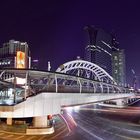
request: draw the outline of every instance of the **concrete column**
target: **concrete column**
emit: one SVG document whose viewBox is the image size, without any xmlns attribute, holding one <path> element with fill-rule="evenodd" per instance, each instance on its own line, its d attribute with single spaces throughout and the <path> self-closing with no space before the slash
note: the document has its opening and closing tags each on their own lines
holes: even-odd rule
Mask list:
<svg viewBox="0 0 140 140">
<path fill-rule="evenodd" d="M 56 91 L 55 89 L 56 93 L 58 92 L 58 88 L 57 77 L 55 73 L 55 81 Z"/>
<path fill-rule="evenodd" d="M 92 83 L 93 85 L 93 92 L 95 93 L 96 92 L 96 88 L 94 83 Z"/>
<path fill-rule="evenodd" d="M 129 99 L 127 97 L 127 104 L 129 104 Z"/>
<path fill-rule="evenodd" d="M 9 125 L 12 125 L 12 118 L 7 118 L 6 122 L 8 126 Z"/>
<path fill-rule="evenodd" d="M 117 99 L 116 101 L 118 106 L 126 106 L 127 104 L 127 99 Z"/>
<path fill-rule="evenodd" d="M 103 93 L 103 85 L 101 84 L 100 83 L 101 93 Z"/>
<path fill-rule="evenodd" d="M 47 127 L 48 125 L 47 116 L 41 116 L 37 117 L 34 117 L 33 120 L 33 126 L 36 127 Z"/>
<path fill-rule="evenodd" d="M 107 89 L 107 93 L 111 92 L 109 91 L 109 87 L 108 84 L 106 85 Z"/>
</svg>

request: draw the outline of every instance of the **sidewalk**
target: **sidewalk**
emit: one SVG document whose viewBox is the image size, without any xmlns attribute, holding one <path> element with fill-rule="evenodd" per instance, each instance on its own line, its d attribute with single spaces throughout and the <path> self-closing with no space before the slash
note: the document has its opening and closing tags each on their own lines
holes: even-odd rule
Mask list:
<svg viewBox="0 0 140 140">
<path fill-rule="evenodd" d="M 0 130 L 2 130 L 8 132 L 19 134 L 26 134 L 26 130 L 27 126 L 26 124 L 22 125 L 17 125 L 15 124 L 11 126 L 1 122 L 0 125 Z"/>
<path fill-rule="evenodd" d="M 18 124 L 8 125 L 4 122 L 0 122 L 0 130 L 5 132 L 6 133 L 22 135 L 38 135 L 37 133 L 38 131 L 40 135 L 47 134 L 57 133 L 60 128 L 63 127 L 63 129 L 66 127 L 65 124 L 61 118 L 57 115 L 53 117 L 55 120 L 55 125 L 53 127 L 39 128 L 35 128 L 31 126 L 30 126 L 27 124 L 20 124 L 20 125 Z M 47 133 L 44 132 L 49 132 Z"/>
</svg>

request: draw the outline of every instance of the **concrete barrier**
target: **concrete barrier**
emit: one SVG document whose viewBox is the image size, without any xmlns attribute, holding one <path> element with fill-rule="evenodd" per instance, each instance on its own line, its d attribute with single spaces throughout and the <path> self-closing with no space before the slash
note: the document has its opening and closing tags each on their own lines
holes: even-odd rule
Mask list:
<svg viewBox="0 0 140 140">
<path fill-rule="evenodd" d="M 27 128 L 26 130 L 26 134 L 29 135 L 39 135 L 46 134 L 50 134 L 54 133 L 54 127 L 49 127 L 51 128 Z"/>
</svg>

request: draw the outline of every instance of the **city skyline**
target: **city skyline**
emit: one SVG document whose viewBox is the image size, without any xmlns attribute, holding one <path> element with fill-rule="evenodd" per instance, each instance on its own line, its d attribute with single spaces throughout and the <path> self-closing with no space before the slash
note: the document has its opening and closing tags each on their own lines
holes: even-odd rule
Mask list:
<svg viewBox="0 0 140 140">
<path fill-rule="evenodd" d="M 51 60 L 51 64 L 53 71 L 60 65 L 66 62 L 71 60 L 76 59 L 76 56 L 84 57 L 84 49 L 87 44 L 86 33 L 83 28 L 87 25 L 91 24 L 97 26 L 106 30 L 109 32 L 113 32 L 120 43 L 120 48 L 125 49 L 126 53 L 127 74 L 128 82 L 131 83 L 132 79 L 132 74 L 131 69 L 134 69 L 137 75 L 139 75 L 139 71 L 140 69 L 138 65 L 139 53 L 139 37 L 139 19 L 138 14 L 139 12 L 138 1 L 130 1 L 126 3 L 121 1 L 116 1 L 113 6 L 113 1 L 104 2 L 88 0 L 88 1 L 67 1 L 62 0 L 58 2 L 59 1 L 40 1 L 36 2 L 32 1 L 19 1 L 15 0 L 7 3 L 7 1 L 1 2 L 0 11 L 0 16 L 2 20 L 0 28 L 1 29 L 0 36 L 0 43 L 1 45 L 11 39 L 22 41 L 26 41 L 31 49 L 32 53 L 32 57 L 41 61 L 40 65 L 43 69 L 47 69 L 47 62 Z M 45 63 L 44 58 L 47 58 Z"/>
<path fill-rule="evenodd" d="M 67 140 L 88 140 L 92 139 L 105 140 L 117 140 L 140 139 L 140 106 L 140 70 L 139 63 L 140 41 L 139 43 L 140 30 L 139 25 L 140 23 L 139 12 L 140 14 L 139 1 L 135 0 L 124 1 L 120 0 L 109 0 L 105 1 L 101 0 L 28 0 L 5 0 L 0 2 L 0 16 L 1 20 L 0 25 L 0 129 L 0 139 L 9 140 L 9 139 L 24 140 L 56 140 L 60 139 Z"/>
</svg>

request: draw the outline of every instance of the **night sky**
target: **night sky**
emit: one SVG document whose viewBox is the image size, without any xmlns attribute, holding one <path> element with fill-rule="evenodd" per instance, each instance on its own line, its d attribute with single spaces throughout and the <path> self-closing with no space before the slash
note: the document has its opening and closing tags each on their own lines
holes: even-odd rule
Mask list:
<svg viewBox="0 0 140 140">
<path fill-rule="evenodd" d="M 134 69 L 137 75 L 140 75 L 140 67 L 139 65 L 140 57 L 140 7 L 139 0 L 0 0 L 0 41 L 1 47 L 4 42 L 7 42 L 11 39 L 22 41 L 28 43 L 31 50 L 31 54 L 33 59 L 39 59 L 40 63 L 40 67 L 43 69 L 47 69 L 47 61 L 51 61 L 51 65 L 53 70 L 54 70 L 61 64 L 74 59 L 78 56 L 84 57 L 84 49 L 87 44 L 87 35 L 83 28 L 87 25 L 93 25 L 104 29 L 108 32 L 114 33 L 116 37 L 120 44 L 120 48 L 125 49 L 126 54 L 127 74 L 129 84 L 132 80 L 132 74 L 131 69 Z"/>
</svg>

